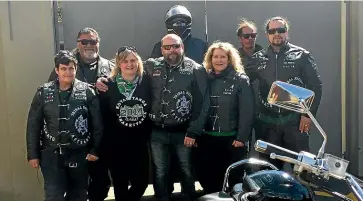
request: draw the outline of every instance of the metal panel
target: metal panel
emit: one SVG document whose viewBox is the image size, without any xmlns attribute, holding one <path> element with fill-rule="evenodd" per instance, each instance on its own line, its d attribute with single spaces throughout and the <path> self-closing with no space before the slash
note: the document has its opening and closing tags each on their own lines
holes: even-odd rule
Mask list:
<svg viewBox="0 0 363 201">
<path fill-rule="evenodd" d="M 256 22 L 259 29 L 258 43 L 266 46 L 267 42 L 264 33 L 263 21 L 272 16 L 279 15 L 287 17 L 291 23 L 290 36 L 292 43 L 303 47 L 312 52 L 316 60 L 323 82 L 323 96 L 317 118 L 329 136 L 327 151 L 341 156 L 341 120 L 340 79 L 340 2 L 249 2 L 245 1 L 235 2 L 225 2 L 207 1 L 209 41 L 220 40 L 229 41 L 239 47 L 236 32 L 239 17 L 246 17 Z M 187 6 L 191 11 L 193 18 L 192 34 L 205 40 L 204 11 L 204 1 L 183 2 L 80 2 L 64 1 L 64 27 L 65 47 L 69 49 L 74 48 L 77 32 L 85 26 L 92 26 L 100 32 L 101 40 L 101 54 L 108 58 L 112 57 L 119 46 L 126 45 L 135 45 L 139 50 L 144 60 L 149 56 L 154 44 L 165 34 L 164 16 L 168 8 L 175 4 L 179 3 Z M 313 151 L 317 152 L 323 138 L 313 129 L 311 136 L 311 146 Z"/>
</svg>

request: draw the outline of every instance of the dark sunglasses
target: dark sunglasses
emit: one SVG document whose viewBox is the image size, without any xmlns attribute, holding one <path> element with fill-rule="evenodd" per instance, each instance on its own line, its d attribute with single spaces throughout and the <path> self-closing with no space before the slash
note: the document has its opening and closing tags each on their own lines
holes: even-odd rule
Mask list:
<svg viewBox="0 0 363 201">
<path fill-rule="evenodd" d="M 180 48 L 181 44 L 174 44 L 172 45 L 165 45 L 161 46 L 164 48 L 162 49 L 169 50 L 172 48 L 176 49 Z"/>
<path fill-rule="evenodd" d="M 283 33 L 287 32 L 286 31 L 286 28 L 273 28 L 275 29 L 270 29 L 267 31 L 269 35 L 272 35 L 276 33 L 276 32 L 280 34 Z"/>
<path fill-rule="evenodd" d="M 246 39 L 249 39 L 251 37 L 252 38 L 256 38 L 257 34 L 258 33 L 253 33 L 249 34 L 242 34 L 242 37 Z"/>
<path fill-rule="evenodd" d="M 117 52 L 117 54 L 121 54 L 119 53 L 123 52 L 127 50 L 137 53 L 137 51 L 136 47 L 132 46 L 124 46 L 120 48 L 119 48 Z"/>
<path fill-rule="evenodd" d="M 86 45 L 91 44 L 91 45 L 95 45 L 99 42 L 96 40 L 89 39 L 91 40 L 85 39 L 81 39 L 83 40 L 77 40 L 77 42 L 81 42 L 82 45 Z"/>
</svg>

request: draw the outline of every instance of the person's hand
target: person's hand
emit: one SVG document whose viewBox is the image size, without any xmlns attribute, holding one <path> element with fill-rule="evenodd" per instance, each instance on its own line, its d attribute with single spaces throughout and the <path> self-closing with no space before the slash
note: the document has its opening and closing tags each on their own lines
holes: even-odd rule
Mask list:
<svg viewBox="0 0 363 201">
<path fill-rule="evenodd" d="M 235 140 L 234 140 L 232 144 L 232 146 L 237 147 L 243 147 L 244 145 L 245 144 L 239 141 Z"/>
<path fill-rule="evenodd" d="M 195 143 L 195 139 L 189 137 L 185 137 L 184 141 L 184 145 L 187 147 L 192 147 Z"/>
<path fill-rule="evenodd" d="M 299 129 L 301 132 L 302 133 L 308 133 L 310 129 L 311 123 L 311 119 L 307 117 L 302 115 L 301 117 Z"/>
<path fill-rule="evenodd" d="M 91 154 L 87 154 L 86 159 L 89 161 L 97 161 L 99 158 L 96 156 Z"/>
<path fill-rule="evenodd" d="M 108 90 L 108 86 L 105 84 L 104 83 L 104 82 L 108 82 L 107 78 L 101 77 L 97 79 L 96 83 L 96 87 L 98 91 L 105 92 Z"/>
<path fill-rule="evenodd" d="M 29 163 L 32 168 L 34 168 L 38 169 L 39 167 L 39 159 L 31 159 L 33 160 L 29 160 Z"/>
</svg>

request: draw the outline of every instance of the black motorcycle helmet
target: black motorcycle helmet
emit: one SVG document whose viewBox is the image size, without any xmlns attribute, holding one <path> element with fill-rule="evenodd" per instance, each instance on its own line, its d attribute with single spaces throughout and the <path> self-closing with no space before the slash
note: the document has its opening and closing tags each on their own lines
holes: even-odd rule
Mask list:
<svg viewBox="0 0 363 201">
<path fill-rule="evenodd" d="M 183 6 L 179 5 L 175 5 L 169 9 L 165 16 L 165 24 L 168 31 L 168 33 L 174 33 L 181 37 L 183 41 L 190 36 L 191 32 L 192 18 L 191 14 L 187 8 Z"/>
<path fill-rule="evenodd" d="M 289 174 L 285 172 L 276 170 L 264 170 L 252 174 L 245 177 L 243 181 L 243 191 L 248 193 L 241 197 L 241 200 L 246 200 L 251 201 L 251 200 L 274 201 L 315 201 L 314 197 L 311 191 L 310 191 L 297 180 Z"/>
</svg>

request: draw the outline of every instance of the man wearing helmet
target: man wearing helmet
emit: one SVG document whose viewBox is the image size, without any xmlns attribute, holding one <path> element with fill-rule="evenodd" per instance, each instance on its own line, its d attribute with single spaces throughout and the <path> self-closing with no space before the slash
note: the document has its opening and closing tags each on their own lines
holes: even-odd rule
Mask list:
<svg viewBox="0 0 363 201">
<path fill-rule="evenodd" d="M 200 39 L 192 37 L 191 34 L 192 17 L 190 11 L 185 7 L 180 5 L 176 5 L 171 7 L 166 14 L 165 19 L 165 23 L 168 33 L 172 33 L 176 34 L 182 38 L 185 48 L 185 52 L 186 56 L 190 58 L 200 64 L 203 62 L 203 58 L 205 53 L 207 49 L 207 43 Z M 154 45 L 154 47 L 150 57 L 153 58 L 157 58 L 162 56 L 161 49 L 161 42 L 159 42 Z"/>
</svg>

